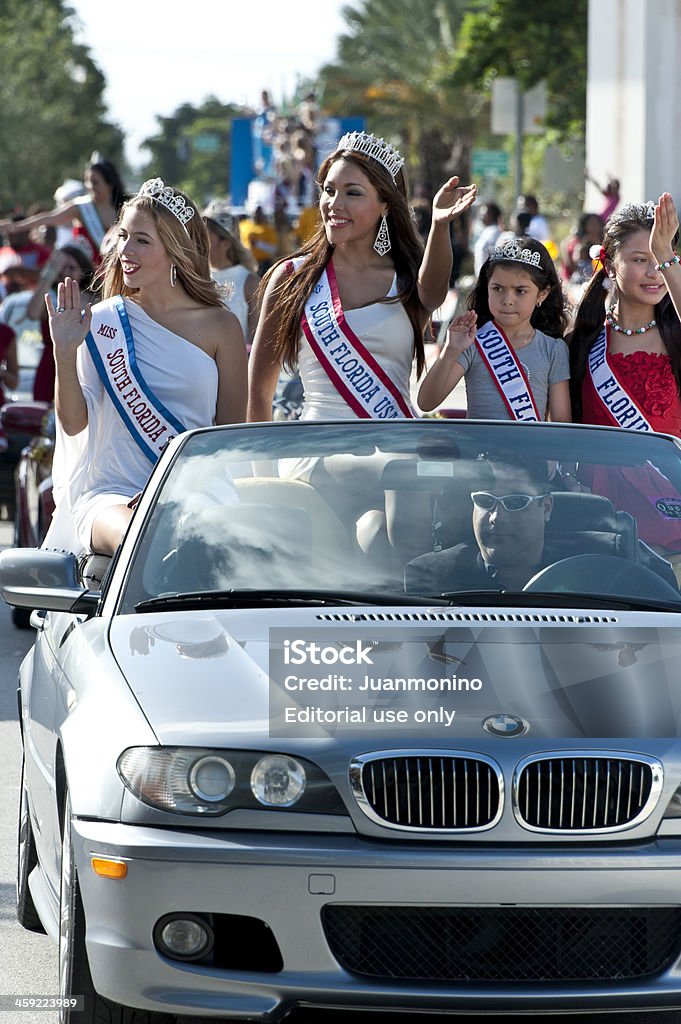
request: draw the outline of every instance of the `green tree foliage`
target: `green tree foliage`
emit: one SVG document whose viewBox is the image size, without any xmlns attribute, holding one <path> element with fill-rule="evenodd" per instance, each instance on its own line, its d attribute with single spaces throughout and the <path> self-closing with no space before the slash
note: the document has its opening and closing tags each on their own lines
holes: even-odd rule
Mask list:
<svg viewBox="0 0 681 1024">
<path fill-rule="evenodd" d="M 144 141 L 143 146 L 152 154 L 144 172 L 144 177 L 158 176 L 184 190 L 200 204 L 212 197 L 228 193 L 230 185 L 231 119 L 245 114 L 243 108 L 229 104 L 225 105 L 214 97 L 208 97 L 199 108 L 185 103 L 169 117 L 157 117 L 159 130 L 156 135 Z"/>
<path fill-rule="evenodd" d="M 361 114 L 366 116 L 369 129 L 399 145 L 407 160 L 412 179 L 432 193 L 450 173 L 457 173 L 467 177 L 470 149 L 477 119 L 484 108 L 485 99 L 461 85 L 452 86 L 445 73 L 450 67 L 453 50 L 467 4 L 462 0 L 364 0 L 343 12 L 348 31 L 339 38 L 337 61 L 322 68 L 320 76 L 323 107 L 335 116 Z"/>
<path fill-rule="evenodd" d="M 122 131 L 106 121 L 106 109 L 103 97 L 105 82 L 102 74 L 89 55 L 89 49 L 74 42 L 75 13 L 61 0 L 0 0 L 0 207 L 5 210 L 37 201 L 52 205 L 54 191 L 66 177 L 79 178 L 92 152 L 97 150 L 120 167 L 123 139 Z"/>
<path fill-rule="evenodd" d="M 547 87 L 547 127 L 549 136 L 562 143 L 584 136 L 586 112 L 586 56 L 588 0 L 556 0 L 540 5 L 528 5 L 527 0 L 474 0 L 464 18 L 456 50 L 452 54 L 447 80 L 452 88 L 474 85 L 479 90 L 489 90 L 494 75 L 518 78 L 525 91 L 544 79 Z"/>
</svg>

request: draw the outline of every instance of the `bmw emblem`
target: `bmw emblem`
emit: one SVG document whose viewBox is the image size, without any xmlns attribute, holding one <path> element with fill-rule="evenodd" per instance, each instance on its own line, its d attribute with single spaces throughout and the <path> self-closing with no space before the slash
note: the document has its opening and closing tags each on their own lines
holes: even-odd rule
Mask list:
<svg viewBox="0 0 681 1024">
<path fill-rule="evenodd" d="M 523 719 L 516 716 L 504 714 L 499 714 L 488 717 L 482 723 L 484 730 L 493 735 L 499 737 L 517 737 L 529 732 L 529 723 Z"/>
</svg>

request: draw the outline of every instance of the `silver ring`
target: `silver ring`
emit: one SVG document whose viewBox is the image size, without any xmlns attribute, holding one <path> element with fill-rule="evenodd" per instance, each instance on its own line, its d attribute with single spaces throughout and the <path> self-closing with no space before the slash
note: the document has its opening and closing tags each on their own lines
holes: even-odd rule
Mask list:
<svg viewBox="0 0 681 1024">
<path fill-rule="evenodd" d="M 61 306 L 58 306 L 55 311 L 56 313 L 60 313 L 65 311 L 65 307 Z"/>
</svg>

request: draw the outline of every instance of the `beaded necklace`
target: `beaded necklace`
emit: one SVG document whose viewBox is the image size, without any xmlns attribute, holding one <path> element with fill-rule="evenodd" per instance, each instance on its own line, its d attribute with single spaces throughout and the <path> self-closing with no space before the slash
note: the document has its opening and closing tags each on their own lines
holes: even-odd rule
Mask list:
<svg viewBox="0 0 681 1024">
<path fill-rule="evenodd" d="M 649 330 L 656 326 L 656 319 L 652 319 L 649 323 L 636 329 L 625 329 L 617 323 L 612 314 L 609 311 L 606 315 L 606 321 L 608 324 L 615 332 L 624 334 L 628 336 L 645 334 Z"/>
</svg>

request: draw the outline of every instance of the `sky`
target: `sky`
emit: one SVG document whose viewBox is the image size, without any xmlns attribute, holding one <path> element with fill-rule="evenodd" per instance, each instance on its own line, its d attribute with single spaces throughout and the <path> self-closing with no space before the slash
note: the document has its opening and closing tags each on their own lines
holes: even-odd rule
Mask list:
<svg viewBox="0 0 681 1024">
<path fill-rule="evenodd" d="M 126 136 L 126 155 L 133 168 L 146 158 L 140 151 L 141 140 L 158 132 L 157 116 L 170 116 L 183 102 L 198 105 L 211 94 L 224 103 L 256 105 L 264 88 L 268 90 L 275 104 L 294 91 L 298 78 L 312 77 L 321 65 L 335 59 L 337 38 L 346 29 L 341 11 L 349 0 L 297 0 L 285 4 L 278 0 L 166 0 L 161 5 L 150 0 L 116 0 L 114 5 L 96 0 L 68 0 L 83 26 L 75 37 L 90 48 L 90 53 L 108 82 L 105 97 L 111 120 L 122 128 Z"/>
</svg>

